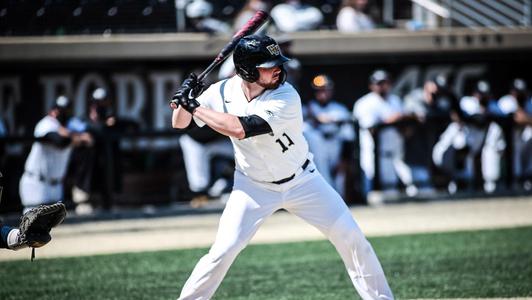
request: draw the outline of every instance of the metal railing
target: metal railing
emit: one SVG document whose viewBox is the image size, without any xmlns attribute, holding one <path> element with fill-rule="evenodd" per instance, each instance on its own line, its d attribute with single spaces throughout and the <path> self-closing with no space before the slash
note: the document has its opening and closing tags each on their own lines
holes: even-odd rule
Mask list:
<svg viewBox="0 0 532 300">
<path fill-rule="evenodd" d="M 413 6 L 413 15 L 415 20 L 424 24 L 431 23 L 435 16 L 441 18 L 443 25 L 448 26 L 485 27 L 527 27 L 531 25 L 532 21 L 532 0 L 506 0 L 502 1 L 488 0 L 412 0 Z"/>
</svg>

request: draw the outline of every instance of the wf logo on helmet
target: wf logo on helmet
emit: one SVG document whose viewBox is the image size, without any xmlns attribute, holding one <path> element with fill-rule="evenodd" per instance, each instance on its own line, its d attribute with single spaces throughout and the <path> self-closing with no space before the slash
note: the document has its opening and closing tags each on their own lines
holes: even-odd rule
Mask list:
<svg viewBox="0 0 532 300">
<path fill-rule="evenodd" d="M 268 51 L 269 51 L 272 56 L 276 56 L 280 55 L 280 47 L 276 44 L 272 44 L 267 46 L 266 47 Z"/>
</svg>

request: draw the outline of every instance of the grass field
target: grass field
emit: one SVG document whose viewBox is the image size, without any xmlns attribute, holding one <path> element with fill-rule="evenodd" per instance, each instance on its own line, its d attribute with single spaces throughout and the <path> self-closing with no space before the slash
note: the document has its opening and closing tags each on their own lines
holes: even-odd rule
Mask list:
<svg viewBox="0 0 532 300">
<path fill-rule="evenodd" d="M 519 297 L 532 296 L 532 226 L 510 229 L 384 237 L 370 239 L 382 263 L 393 291 L 398 299 L 415 298 L 444 298 Z M 198 259 L 205 253 L 206 249 L 183 250 L 53 259 L 38 259 L 34 262 L 26 261 L 0 262 L 0 299 L 176 299 L 181 287 Z M 217 299 L 358 299 L 339 258 L 332 246 L 324 241 L 298 243 L 259 245 L 248 246 L 238 258 L 216 294 Z"/>
</svg>

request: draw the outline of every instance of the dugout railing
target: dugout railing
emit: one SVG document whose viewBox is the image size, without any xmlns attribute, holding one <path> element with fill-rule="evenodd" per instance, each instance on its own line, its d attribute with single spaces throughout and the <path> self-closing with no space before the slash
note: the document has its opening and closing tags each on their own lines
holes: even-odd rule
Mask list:
<svg viewBox="0 0 532 300">
<path fill-rule="evenodd" d="M 106 177 L 109 173 L 118 174 L 118 180 L 112 180 L 108 187 L 109 198 L 99 200 L 103 207 L 110 208 L 117 206 L 133 206 L 171 203 L 190 200 L 191 195 L 187 188 L 186 175 L 178 140 L 181 131 L 172 130 L 131 132 L 106 136 L 106 143 L 119 142 L 118 152 L 108 152 L 106 159 L 108 168 L 100 171 Z M 22 209 L 18 196 L 18 183 L 24 170 L 24 164 L 33 142 L 39 140 L 29 136 L 11 136 L 0 138 L 0 170 L 4 176 L 4 193 L 0 208 L 0 212 L 8 212 Z M 517 187 L 522 178 L 515 178 L 513 170 L 513 129 L 515 124 L 511 116 L 507 117 L 492 117 L 488 120 L 498 123 L 503 128 L 506 145 L 502 159 L 500 187 L 493 195 L 520 195 L 527 192 Z M 346 186 L 346 201 L 350 203 L 365 203 L 364 181 L 360 163 L 360 144 L 358 123 L 354 120 L 355 132 L 355 140 L 350 149 L 351 153 L 347 158 L 349 174 Z M 486 196 L 481 188 L 453 195 L 447 194 L 445 183 L 449 178 L 431 163 L 429 168 L 435 193 L 431 195 L 424 194 L 421 198 L 431 198 L 473 196 Z M 430 125 L 417 123 L 411 120 L 410 121 L 389 125 L 379 125 L 370 129 L 375 143 L 375 150 L 380 148 L 379 132 L 386 127 L 424 126 L 432 129 Z M 380 191 L 384 189 L 380 177 L 380 172 L 376 171 L 372 191 Z M 425 154 L 430 158 L 433 145 L 439 136 L 435 133 L 432 138 L 424 139 L 430 152 Z M 378 150 L 375 154 L 375 170 L 380 170 Z M 66 177 L 64 182 L 67 189 L 72 187 L 71 178 Z M 449 120 L 435 119 L 432 122 L 448 124 Z M 478 185 L 481 175 L 476 173 L 473 179 Z M 407 199 L 404 193 L 400 198 Z M 114 169 L 117 165 L 121 170 Z"/>
</svg>

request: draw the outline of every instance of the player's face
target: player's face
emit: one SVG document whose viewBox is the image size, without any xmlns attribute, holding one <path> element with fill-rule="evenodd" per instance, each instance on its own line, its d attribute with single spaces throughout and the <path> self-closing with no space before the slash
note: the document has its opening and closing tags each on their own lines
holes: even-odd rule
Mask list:
<svg viewBox="0 0 532 300">
<path fill-rule="evenodd" d="M 316 100 L 317 100 L 321 103 L 326 103 L 332 98 L 333 94 L 333 90 L 329 88 L 326 88 L 322 89 L 316 90 L 315 94 Z"/>
<path fill-rule="evenodd" d="M 281 79 L 281 69 L 278 65 L 274 67 L 270 68 L 258 68 L 259 74 L 259 78 L 256 82 L 257 84 L 266 89 L 274 89 L 278 87 L 280 83 Z"/>
<path fill-rule="evenodd" d="M 391 83 L 388 81 L 380 81 L 382 82 L 375 83 L 370 85 L 370 89 L 374 92 L 381 95 L 385 95 L 388 94 L 391 88 Z"/>
</svg>

